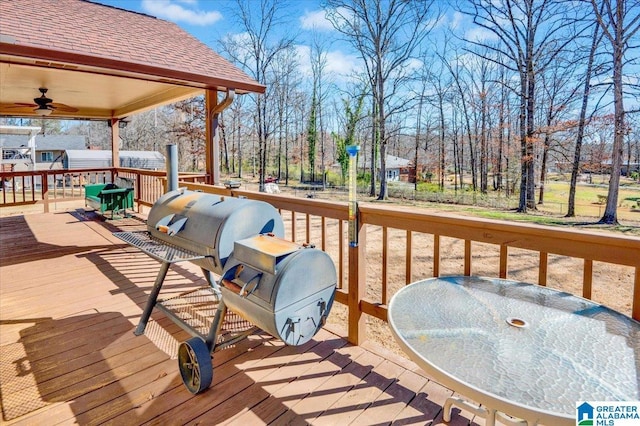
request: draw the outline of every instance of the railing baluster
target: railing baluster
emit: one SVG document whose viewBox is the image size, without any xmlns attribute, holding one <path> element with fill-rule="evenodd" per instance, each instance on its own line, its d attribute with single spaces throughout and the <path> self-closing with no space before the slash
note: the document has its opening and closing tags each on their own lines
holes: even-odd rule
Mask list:
<svg viewBox="0 0 640 426">
<path fill-rule="evenodd" d="M 344 276 L 344 243 L 345 239 L 343 226 L 344 222 L 343 220 L 338 220 L 338 232 L 339 236 L 338 239 L 339 243 L 338 250 L 338 273 L 339 277 L 338 282 L 338 288 L 342 289 L 345 277 Z"/>
<path fill-rule="evenodd" d="M 382 303 L 386 305 L 386 292 L 388 277 L 388 228 L 384 226 L 382 228 L 382 269 L 381 273 L 382 287 Z"/>
<path fill-rule="evenodd" d="M 291 241 L 295 242 L 296 240 L 296 212 L 292 210 L 291 213 Z"/>
<path fill-rule="evenodd" d="M 640 321 L 640 266 L 635 268 L 635 272 L 633 292 L 632 313 L 632 317 L 636 320 Z"/>
<path fill-rule="evenodd" d="M 406 237 L 405 270 L 405 283 L 408 284 L 412 282 L 412 232 L 408 229 L 406 232 Z"/>
<path fill-rule="evenodd" d="M 440 275 L 440 235 L 438 235 L 434 234 L 434 243 L 433 266 L 433 276 L 435 277 L 439 277 Z"/>
<path fill-rule="evenodd" d="M 500 261 L 499 270 L 499 277 L 502 278 L 507 278 L 508 272 L 507 273 L 508 263 L 508 246 L 504 244 L 500 244 L 500 258 L 499 263 Z"/>
<path fill-rule="evenodd" d="M 326 251 L 326 218 L 325 216 L 321 216 L 321 250 Z"/>
<path fill-rule="evenodd" d="M 539 265 L 538 284 L 542 286 L 546 286 L 547 282 L 548 266 L 548 253 L 544 252 L 539 252 Z"/>
<path fill-rule="evenodd" d="M 592 294 L 593 267 L 593 261 L 589 259 L 584 259 L 583 282 L 583 297 L 591 300 Z"/>
<path fill-rule="evenodd" d="M 470 276 L 471 274 L 472 267 L 471 262 L 472 261 L 471 254 L 471 240 L 465 239 L 464 244 L 464 275 L 466 276 Z"/>
</svg>

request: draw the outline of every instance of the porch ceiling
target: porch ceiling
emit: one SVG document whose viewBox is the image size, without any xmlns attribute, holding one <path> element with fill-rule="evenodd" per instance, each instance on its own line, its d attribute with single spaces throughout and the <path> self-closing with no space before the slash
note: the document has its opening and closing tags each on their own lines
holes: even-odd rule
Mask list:
<svg viewBox="0 0 640 426">
<path fill-rule="evenodd" d="M 0 2 L 0 116 L 29 117 L 37 116 L 33 99 L 40 96 L 39 87 L 48 88 L 47 96 L 56 104 L 68 105 L 74 110 L 55 109 L 49 118 L 82 118 L 101 119 L 120 118 L 165 104 L 203 94 L 206 89 L 221 91 L 232 89 L 237 93 L 264 92 L 264 87 L 256 82 L 205 45 L 172 23 L 151 16 L 81 0 L 61 0 L 54 2 L 43 2 L 39 0 L 15 0 L 11 2 Z"/>
<path fill-rule="evenodd" d="M 80 66 L 67 69 L 71 64 L 63 65 L 63 68 L 54 68 L 35 64 L 35 60 L 30 64 L 6 61 L 3 54 L 0 66 L 0 115 L 25 117 L 36 116 L 33 106 L 19 106 L 15 103 L 33 103 L 33 98 L 39 97 L 38 87 L 48 88 L 47 97 L 53 99 L 54 103 L 70 106 L 78 110 L 73 112 L 57 109 L 51 114 L 50 118 L 88 118 L 99 119 L 120 118 L 162 105 L 199 95 L 204 93 L 204 89 L 182 85 L 118 75 L 101 74 L 96 70 L 82 70 Z"/>
</svg>

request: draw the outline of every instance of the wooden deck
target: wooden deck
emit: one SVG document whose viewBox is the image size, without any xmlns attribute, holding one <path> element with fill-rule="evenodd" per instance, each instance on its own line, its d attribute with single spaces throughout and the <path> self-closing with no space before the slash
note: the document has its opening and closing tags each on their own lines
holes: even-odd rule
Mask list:
<svg viewBox="0 0 640 426">
<path fill-rule="evenodd" d="M 60 424 L 105 424 L 124 425 L 147 424 L 323 424 L 327 425 L 442 424 L 442 404 L 453 392 L 430 380 L 412 363 L 374 346 L 352 346 L 336 333 L 324 328 L 312 341 L 301 347 L 289 347 L 265 334 L 255 334 L 228 349 L 213 354 L 214 378 L 210 390 L 194 397 L 183 386 L 175 357 L 178 343 L 190 336 L 160 313 L 155 311 L 143 337 L 132 334 L 160 265 L 112 236 L 112 231 L 145 229 L 143 220 L 137 217 L 104 223 L 93 213 L 81 209 L 68 212 L 0 217 L 0 389 L 3 424 L 45 425 Z M 197 267 L 190 264 L 172 265 L 162 293 L 181 292 L 205 284 Z M 485 424 L 482 419 L 455 408 L 451 425 Z"/>
</svg>

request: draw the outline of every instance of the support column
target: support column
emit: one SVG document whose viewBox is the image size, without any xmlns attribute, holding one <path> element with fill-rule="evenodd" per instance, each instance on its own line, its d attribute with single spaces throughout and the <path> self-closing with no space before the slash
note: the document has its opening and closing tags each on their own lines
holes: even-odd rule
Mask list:
<svg viewBox="0 0 640 426">
<path fill-rule="evenodd" d="M 219 162 L 219 145 L 217 136 L 218 116 L 215 112 L 218 105 L 218 94 L 217 90 L 206 90 L 205 95 L 205 111 L 206 115 L 205 120 L 205 169 L 207 176 L 207 184 L 213 185 L 219 183 L 220 179 Z"/>
<path fill-rule="evenodd" d="M 112 167 L 116 168 L 120 167 L 119 156 L 119 118 L 111 118 L 110 122 L 112 139 L 111 141 L 112 155 Z"/>
</svg>

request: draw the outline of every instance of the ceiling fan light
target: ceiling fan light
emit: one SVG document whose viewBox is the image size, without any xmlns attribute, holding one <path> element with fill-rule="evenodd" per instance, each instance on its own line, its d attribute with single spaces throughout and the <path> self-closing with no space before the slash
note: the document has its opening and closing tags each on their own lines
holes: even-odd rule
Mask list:
<svg viewBox="0 0 640 426">
<path fill-rule="evenodd" d="M 44 107 L 40 107 L 34 110 L 34 111 L 37 115 L 42 116 L 47 116 L 51 114 L 52 112 L 52 110 L 48 108 Z"/>
</svg>

